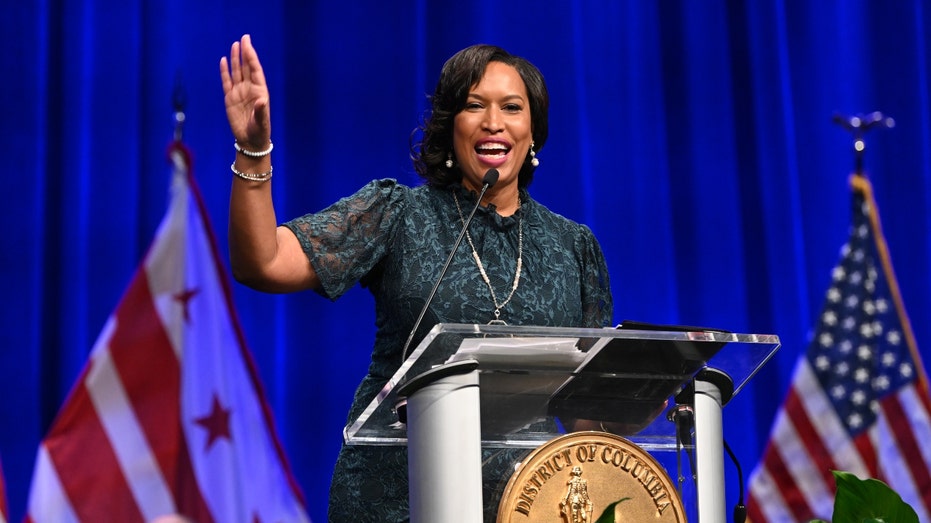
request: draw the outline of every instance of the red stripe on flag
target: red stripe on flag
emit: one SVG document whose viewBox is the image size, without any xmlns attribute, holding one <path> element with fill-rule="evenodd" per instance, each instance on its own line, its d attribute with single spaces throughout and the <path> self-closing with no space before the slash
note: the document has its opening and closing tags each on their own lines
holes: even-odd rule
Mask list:
<svg viewBox="0 0 931 523">
<path fill-rule="evenodd" d="M 924 412 L 931 413 L 931 397 L 929 397 L 928 389 L 923 382 L 918 382 L 915 387 L 915 395 L 920 399 Z M 931 486 L 925 485 L 921 491 L 925 506 L 931 508 Z"/>
<path fill-rule="evenodd" d="M 747 523 L 766 522 L 767 520 L 762 513 L 760 509 L 763 506 L 752 492 L 748 494 L 746 507 L 747 509 Z M 775 500 L 770 500 L 771 504 Z"/>
<path fill-rule="evenodd" d="M 822 440 L 802 404 L 796 389 L 792 386 L 786 399 L 785 414 L 791 421 L 804 447 L 821 476 L 821 481 L 826 485 L 828 490 L 833 490 L 835 481 L 831 471 L 837 468 L 829 451 Z"/>
<path fill-rule="evenodd" d="M 199 523 L 214 523 L 214 518 L 204 499 L 195 475 L 187 446 L 183 440 L 183 436 L 179 434 L 181 448 L 177 457 L 177 477 L 167 478 L 174 494 L 179 513 L 184 515 Z"/>
<path fill-rule="evenodd" d="M 765 521 L 762 516 L 758 507 L 761 506 L 756 499 L 752 492 L 748 493 L 746 506 L 747 510 L 747 521 L 751 523 L 758 521 Z"/>
<path fill-rule="evenodd" d="M 135 502 L 133 495 L 123 475 L 118 459 L 110 445 L 108 438 L 86 389 L 83 385 L 87 371 L 91 367 L 86 367 L 77 387 L 73 391 L 43 444 L 48 450 L 49 457 L 58 473 L 63 489 L 80 521 L 119 521 L 124 523 L 143 522 L 143 516 Z M 99 496 L 98 492 L 106 492 L 107 496 Z"/>
<path fill-rule="evenodd" d="M 780 485 L 794 485 L 794 479 L 790 471 L 782 459 L 777 446 L 770 446 L 764 457 L 764 464 L 775 484 Z M 781 491 L 785 507 L 794 514 L 796 521 L 807 521 L 814 517 L 814 512 L 804 497 L 799 489 L 795 488 L 783 489 Z"/>
<path fill-rule="evenodd" d="M 756 490 L 748 490 L 746 507 L 747 509 L 747 521 L 750 523 L 767 521 L 760 509 L 763 505 L 757 498 Z M 772 440 L 765 447 L 763 456 L 761 460 L 761 465 L 765 465 L 767 459 L 769 458 L 770 454 L 775 452 Z M 768 474 L 769 472 L 765 467 L 761 466 L 759 470 L 754 471 L 755 474 L 761 474 L 761 471 Z M 775 505 L 777 500 L 769 499 L 769 505 Z M 781 491 L 776 494 L 777 495 L 781 494 Z"/>
<path fill-rule="evenodd" d="M 923 381 L 918 381 L 915 386 L 915 396 L 920 400 L 923 412 L 931 413 L 931 396 L 928 391 L 927 384 Z M 925 506 L 931 508 L 931 486 L 925 484 L 920 491 L 922 493 L 922 497 Z"/>
<path fill-rule="evenodd" d="M 876 451 L 869 437 L 870 431 L 864 431 L 852 441 L 857 450 L 858 456 L 864 464 L 870 477 L 885 481 L 878 466 L 877 456 Z"/>
<path fill-rule="evenodd" d="M 924 382 L 918 381 L 915 385 L 915 394 L 921 402 L 924 411 L 931 413 L 931 395 L 929 395 L 929 390 Z"/>
<path fill-rule="evenodd" d="M 170 478 L 174 476 L 174 463 L 171 456 L 177 451 L 180 386 L 180 366 L 153 303 L 144 271 L 138 271 L 116 311 L 116 328 L 109 343 L 112 360 L 140 425 L 165 477 Z"/>
<path fill-rule="evenodd" d="M 781 501 L 782 490 L 776 489 L 775 495 L 779 500 L 768 497 L 765 504 L 752 492 L 749 492 L 746 505 L 747 513 L 746 523 L 765 523 L 772 521 L 762 511 L 761 507 L 767 506 L 771 509 L 778 504 L 781 508 L 786 506 Z"/>
<path fill-rule="evenodd" d="M 117 325 L 110 343 L 111 357 L 120 377 L 137 419 L 146 437 L 147 442 L 172 493 L 179 512 L 193 518 L 199 523 L 212 523 L 213 519 L 197 484 L 182 429 L 180 403 L 180 364 L 156 309 L 145 272 L 139 270 L 116 311 Z"/>
<path fill-rule="evenodd" d="M 897 393 L 880 400 L 881 408 L 885 413 L 898 447 L 903 455 L 919 457 L 923 455 L 920 449 L 910 422 Z M 931 506 L 931 475 L 928 470 L 927 465 L 923 460 L 917 459 L 905 460 L 910 473 L 916 490 L 922 497 L 926 506 Z"/>
</svg>

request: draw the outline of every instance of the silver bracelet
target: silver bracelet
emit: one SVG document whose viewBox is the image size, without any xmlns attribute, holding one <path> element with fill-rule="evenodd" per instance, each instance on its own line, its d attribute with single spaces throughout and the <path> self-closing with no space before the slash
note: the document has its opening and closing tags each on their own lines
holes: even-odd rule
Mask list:
<svg viewBox="0 0 931 523">
<path fill-rule="evenodd" d="M 239 142 L 234 141 L 234 147 L 237 152 L 249 157 L 258 158 L 266 156 L 270 154 L 275 146 L 270 142 L 269 146 L 266 150 L 257 152 L 244 149 L 237 143 Z"/>
<path fill-rule="evenodd" d="M 270 165 L 269 171 L 264 173 L 245 173 L 240 171 L 235 168 L 235 161 L 230 167 L 233 174 L 242 179 L 249 181 L 259 182 L 263 182 L 268 181 L 272 177 L 273 169 Z"/>
</svg>

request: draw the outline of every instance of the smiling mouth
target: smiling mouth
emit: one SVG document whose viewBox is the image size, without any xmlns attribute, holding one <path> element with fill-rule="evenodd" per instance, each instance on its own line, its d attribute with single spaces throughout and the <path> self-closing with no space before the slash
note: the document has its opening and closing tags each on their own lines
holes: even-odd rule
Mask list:
<svg viewBox="0 0 931 523">
<path fill-rule="evenodd" d="M 484 143 L 476 146 L 475 150 L 478 155 L 481 156 L 499 159 L 505 157 L 510 150 L 510 147 L 500 143 Z"/>
</svg>

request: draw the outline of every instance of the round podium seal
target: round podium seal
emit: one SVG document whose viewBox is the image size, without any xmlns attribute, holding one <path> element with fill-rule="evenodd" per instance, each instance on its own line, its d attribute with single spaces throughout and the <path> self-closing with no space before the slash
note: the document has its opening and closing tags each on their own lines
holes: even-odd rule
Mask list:
<svg viewBox="0 0 931 523">
<path fill-rule="evenodd" d="M 602 432 L 577 432 L 558 437 L 540 446 L 529 454 L 511 477 L 503 493 L 497 515 L 497 523 L 527 523 L 531 522 L 564 523 L 592 523 L 600 520 L 607 513 L 613 513 L 613 518 L 604 521 L 671 522 L 684 523 L 686 519 L 684 507 L 672 481 L 656 460 L 642 449 L 625 438 Z"/>
</svg>

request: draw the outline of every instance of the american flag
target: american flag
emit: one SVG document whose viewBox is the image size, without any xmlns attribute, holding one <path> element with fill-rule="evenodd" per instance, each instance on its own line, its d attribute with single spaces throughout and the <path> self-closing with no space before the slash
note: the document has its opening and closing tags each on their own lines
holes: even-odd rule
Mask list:
<svg viewBox="0 0 931 523">
<path fill-rule="evenodd" d="M 198 523 L 264 523 L 309 521 L 276 435 L 264 393 L 232 305 L 230 287 L 199 191 L 189 175 L 190 155 L 177 141 L 169 151 L 174 166 L 171 203 L 145 258 L 92 349 L 90 359 L 39 448 L 28 503 L 27 523 L 116 522 L 149 522 L 166 515 L 180 515 Z"/>
<path fill-rule="evenodd" d="M 802 522 L 816 518 L 831 520 L 835 487 L 831 470 L 848 471 L 863 479 L 874 478 L 885 482 L 916 510 L 920 521 L 931 521 L 931 419 L 927 380 L 898 288 L 883 235 L 871 186 L 865 177 L 855 175 L 850 178 L 853 191 L 853 214 L 849 241 L 842 247 L 840 263 L 835 267 L 822 312 L 808 348 L 797 363 L 789 392 L 776 418 L 764 456 L 750 477 L 748 516 L 754 522 Z"/>
</svg>

